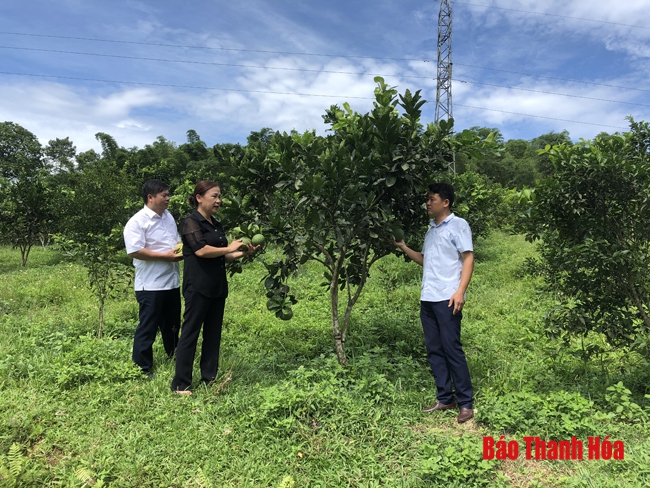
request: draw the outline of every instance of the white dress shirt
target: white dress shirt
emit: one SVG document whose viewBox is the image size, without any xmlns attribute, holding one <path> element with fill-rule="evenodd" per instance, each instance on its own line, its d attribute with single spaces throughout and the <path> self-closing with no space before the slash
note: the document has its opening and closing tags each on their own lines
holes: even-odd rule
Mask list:
<svg viewBox="0 0 650 488">
<path fill-rule="evenodd" d="M 146 249 L 156 252 L 165 252 L 175 248 L 180 239 L 174 219 L 170 212 L 166 210 L 161 216 L 146 206 L 136 213 L 127 223 L 124 229 L 124 238 L 127 254 Z M 135 267 L 135 291 L 158 291 L 179 288 L 180 284 L 180 272 L 178 263 L 157 260 L 147 261 L 134 258 L 133 263 Z"/>
</svg>

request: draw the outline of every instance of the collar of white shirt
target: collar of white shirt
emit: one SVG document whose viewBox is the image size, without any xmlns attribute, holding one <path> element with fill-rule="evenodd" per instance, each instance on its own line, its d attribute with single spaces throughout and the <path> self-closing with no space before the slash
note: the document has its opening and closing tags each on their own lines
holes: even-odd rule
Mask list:
<svg viewBox="0 0 650 488">
<path fill-rule="evenodd" d="M 446 218 L 438 225 L 435 224 L 435 220 L 431 220 L 430 223 L 430 227 L 435 227 L 433 228 L 439 227 L 450 220 L 456 216 L 452 213 Z"/>
<path fill-rule="evenodd" d="M 145 204 L 143 209 L 147 216 L 152 219 L 157 218 L 162 218 L 162 215 L 157 214 L 157 213 L 146 205 Z"/>
</svg>

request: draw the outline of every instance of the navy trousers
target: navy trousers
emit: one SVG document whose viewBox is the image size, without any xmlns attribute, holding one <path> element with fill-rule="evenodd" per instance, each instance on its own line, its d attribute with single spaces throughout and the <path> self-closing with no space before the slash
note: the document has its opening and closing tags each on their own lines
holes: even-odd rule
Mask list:
<svg viewBox="0 0 650 488">
<path fill-rule="evenodd" d="M 421 301 L 420 316 L 423 328 L 428 361 L 437 387 L 437 400 L 444 404 L 450 404 L 454 402 L 454 396 L 459 406 L 472 409 L 473 405 L 473 391 L 467 362 L 460 339 L 462 312 L 452 315 L 453 307 L 448 307 L 448 301 L 436 302 L 429 302 Z M 455 392 L 452 386 L 452 379 L 455 387 Z"/>
<path fill-rule="evenodd" d="M 165 350 L 169 357 L 173 357 L 178 341 L 180 326 L 181 304 L 179 287 L 171 290 L 149 291 L 136 291 L 136 298 L 139 304 L 139 323 L 135 331 L 132 358 L 133 362 L 145 371 L 149 371 L 153 366 L 153 344 L 158 330 L 160 330 Z"/>
<path fill-rule="evenodd" d="M 199 334 L 203 327 L 203 339 L 200 363 L 201 377 L 204 383 L 208 384 L 216 378 L 218 367 L 219 355 L 223 318 L 226 298 L 207 297 L 189 288 L 184 292 L 185 308 L 182 330 L 176 353 L 176 371 L 170 388 L 175 391 L 189 389 L 192 383 L 192 372 Z"/>
</svg>

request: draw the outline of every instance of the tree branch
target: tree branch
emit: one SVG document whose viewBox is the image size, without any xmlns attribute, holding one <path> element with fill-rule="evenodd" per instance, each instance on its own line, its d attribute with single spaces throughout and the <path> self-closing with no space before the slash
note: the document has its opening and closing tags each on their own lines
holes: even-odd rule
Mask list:
<svg viewBox="0 0 650 488">
<path fill-rule="evenodd" d="M 325 255 L 331 266 L 334 266 L 334 260 L 333 258 L 327 250 L 321 245 L 315 242 L 313 242 L 314 247 L 316 247 L 319 251 Z M 325 262 L 321 261 L 324 265 L 328 266 Z M 313 259 L 317 260 L 319 259 L 315 258 Z"/>
</svg>

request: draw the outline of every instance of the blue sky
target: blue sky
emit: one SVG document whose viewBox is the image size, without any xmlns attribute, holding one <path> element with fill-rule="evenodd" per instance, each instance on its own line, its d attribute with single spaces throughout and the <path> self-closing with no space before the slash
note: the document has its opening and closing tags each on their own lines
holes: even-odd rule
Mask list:
<svg viewBox="0 0 650 488">
<path fill-rule="evenodd" d="M 144 146 L 160 135 L 182 144 L 187 129 L 194 129 L 209 146 L 219 142 L 244 142 L 249 133 L 267 126 L 276 130 L 326 130 L 321 117 L 327 107 L 347 101 L 360 113 L 370 109 L 374 74 L 381 74 L 401 91 L 421 89 L 428 102 L 424 107 L 423 123 L 434 119 L 438 1 L 402 0 L 303 2 L 283 0 L 196 1 L 165 0 L 93 2 L 81 0 L 27 0 L 0 3 L 0 121 L 16 121 L 37 135 L 42 142 L 68 135 L 80 151 L 99 147 L 93 135 L 101 131 L 113 135 L 122 147 Z M 498 127 L 506 138 L 530 139 L 546 132 L 568 130 L 573 140 L 626 129 L 626 115 L 650 121 L 650 0 L 567 0 L 470 0 L 453 3 L 453 100 L 457 131 L 474 126 Z"/>
</svg>

